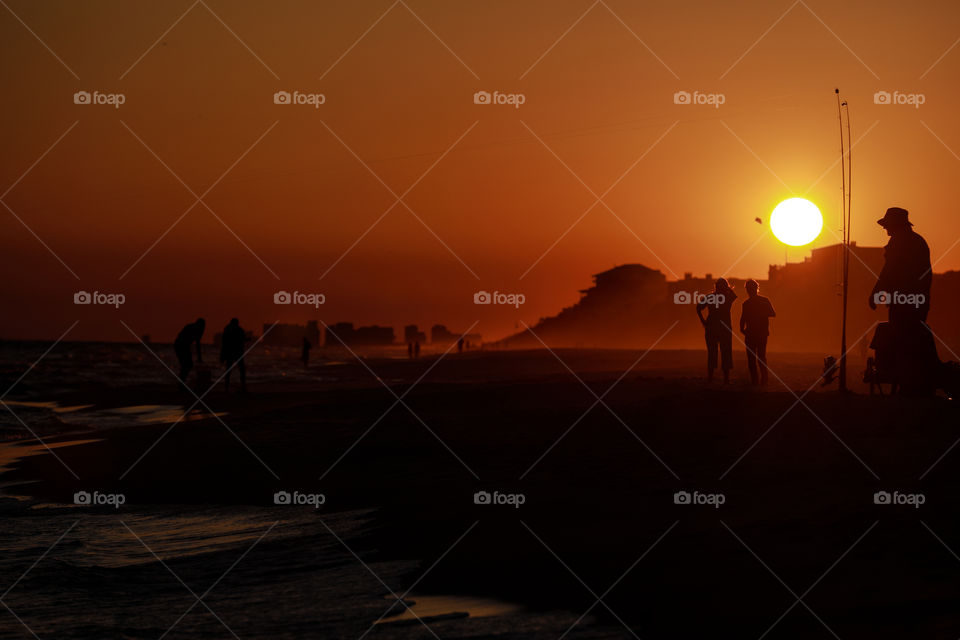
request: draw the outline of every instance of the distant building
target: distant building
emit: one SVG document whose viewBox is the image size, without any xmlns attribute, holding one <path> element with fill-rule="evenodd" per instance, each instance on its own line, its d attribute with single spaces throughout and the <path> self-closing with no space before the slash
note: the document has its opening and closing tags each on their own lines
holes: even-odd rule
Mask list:
<svg viewBox="0 0 960 640">
<path fill-rule="evenodd" d="M 551 346 L 588 347 L 648 347 L 656 343 L 658 348 L 702 348 L 703 332 L 695 313 L 695 296 L 710 293 L 715 285 L 712 273 L 698 279 L 688 272 L 682 279 L 670 281 L 659 271 L 637 264 L 619 266 L 594 275 L 594 285 L 580 292 L 580 300 L 551 317 L 542 318 L 531 328 L 535 335 Z M 839 355 L 841 308 L 842 244 L 814 249 L 802 262 L 769 266 L 767 280 L 758 280 L 762 294 L 770 298 L 778 316 L 771 322 L 770 350 L 809 351 Z M 867 352 L 874 323 L 887 320 L 886 309 L 871 310 L 866 302 L 884 262 L 882 247 L 861 247 L 852 243 L 849 267 L 847 339 L 851 354 L 862 355 Z M 929 324 L 942 343 L 937 344 L 943 359 L 958 359 L 949 351 L 960 352 L 960 271 L 933 275 Z M 526 330 L 499 341 L 500 346 L 523 348 L 540 347 L 539 341 Z M 740 315 L 740 305 L 746 297 L 744 278 L 728 278 L 738 296 L 731 311 L 735 328 Z M 734 345 L 743 348 L 735 338 Z"/>
<path fill-rule="evenodd" d="M 353 323 L 347 322 L 340 322 L 329 326 L 326 330 L 326 346 L 340 346 L 341 342 L 349 346 L 387 346 L 395 343 L 395 335 L 393 327 L 384 327 L 376 325 L 354 328 Z"/>
<path fill-rule="evenodd" d="M 263 344 L 267 346 L 275 346 L 300 347 L 304 338 L 310 341 L 312 345 L 319 347 L 320 333 L 317 321 L 308 321 L 306 325 L 286 324 L 279 324 L 274 325 L 268 324 L 263 324 Z"/>
<path fill-rule="evenodd" d="M 593 275 L 594 286 L 580 291 L 581 297 L 577 303 L 563 309 L 555 316 L 541 319 L 533 328 L 537 336 L 553 346 L 600 346 L 633 345 L 655 340 L 657 335 L 650 336 L 658 323 L 644 321 L 654 317 L 656 307 L 667 299 L 668 289 L 666 278 L 660 271 L 636 264 L 627 264 Z M 503 341 L 506 346 L 540 346 L 538 339 L 524 331 Z"/>
<path fill-rule="evenodd" d="M 419 331 L 418 326 L 415 324 L 405 326 L 404 331 L 404 343 L 420 342 L 422 344 L 426 343 L 426 333 Z"/>
<path fill-rule="evenodd" d="M 451 342 L 459 338 L 459 336 L 450 332 L 445 325 L 437 324 L 431 328 L 431 342 L 435 344 L 439 344 Z"/>
</svg>

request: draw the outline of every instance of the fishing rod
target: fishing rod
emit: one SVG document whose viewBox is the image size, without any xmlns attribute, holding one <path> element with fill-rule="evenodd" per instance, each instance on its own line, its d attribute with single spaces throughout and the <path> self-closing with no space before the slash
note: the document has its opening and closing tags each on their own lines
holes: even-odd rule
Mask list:
<svg viewBox="0 0 960 640">
<path fill-rule="evenodd" d="M 840 136 L 841 168 L 842 178 L 841 210 L 842 230 L 842 309 L 841 338 L 839 372 L 839 390 L 847 393 L 847 363 L 846 359 L 847 347 L 847 317 L 849 282 L 849 272 L 851 216 L 852 170 L 852 140 L 850 136 L 850 127 L 849 106 L 846 100 L 841 101 L 839 89 L 835 88 L 835 93 L 837 101 Z M 843 114 L 845 110 L 847 116 L 846 127 L 847 143 L 848 147 L 845 155 L 844 142 L 844 129 Z"/>
</svg>

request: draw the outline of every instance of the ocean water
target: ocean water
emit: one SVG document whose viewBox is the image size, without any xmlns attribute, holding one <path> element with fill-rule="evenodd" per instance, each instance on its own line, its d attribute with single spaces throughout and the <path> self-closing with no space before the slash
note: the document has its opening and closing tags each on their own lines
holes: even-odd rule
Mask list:
<svg viewBox="0 0 960 640">
<path fill-rule="evenodd" d="M 317 514 L 306 512 L 291 515 L 289 509 L 191 508 L 144 508 L 116 513 L 96 512 L 65 505 L 33 505 L 6 499 L 0 508 L 0 583 L 7 592 L 2 599 L 9 609 L 0 618 L 0 637 L 81 638 L 253 638 L 358 637 L 387 608 L 382 597 L 386 590 L 371 571 L 389 584 L 396 584 L 403 573 L 412 569 L 415 562 L 359 562 L 348 549 L 369 523 L 368 513 Z"/>
<path fill-rule="evenodd" d="M 309 508 L 202 505 L 145 505 L 89 508 L 68 504 L 45 504 L 21 497 L 22 487 L 9 485 L 0 474 L 0 638 L 157 640 L 163 638 L 299 639 L 304 638 L 557 638 L 579 618 L 572 611 L 531 612 L 516 604 L 462 593 L 404 593 L 425 568 L 423 558 L 384 560 L 370 544 L 375 511 L 331 512 Z M 81 402 L 61 403 L 60 397 L 91 384 L 114 388 L 173 383 L 172 375 L 139 345 L 63 343 L 30 368 L 49 344 L 8 343 L 0 345 L 0 380 L 7 410 L 0 408 L 0 473 L 26 455 L 50 455 L 32 436 L 73 435 L 58 447 L 95 439 L 102 429 L 176 421 L 185 407 L 171 404 L 142 404 L 103 409 Z M 295 350 L 254 353 L 250 359 L 250 384 L 289 380 L 338 382 L 339 360 L 318 360 L 317 366 L 304 373 Z M 625 637 L 628 632 L 579 624 L 568 638 Z M 171 353 L 162 356 L 173 366 Z"/>
<path fill-rule="evenodd" d="M 0 398 L 12 411 L 0 410 L 0 441 L 49 436 L 150 423 L 174 422 L 187 407 L 175 404 L 141 404 L 100 409 L 84 402 L 63 403 L 60 399 L 68 394 L 74 396 L 86 389 L 96 388 L 118 390 L 140 387 L 176 388 L 178 366 L 170 344 L 150 344 L 151 353 L 142 344 L 62 342 L 50 349 L 50 343 L 32 342 L 2 342 L 0 346 Z M 340 381 L 343 359 L 314 357 L 309 371 L 304 370 L 297 349 L 257 346 L 247 356 L 247 379 L 250 386 L 276 383 L 335 384 Z M 194 366 L 213 382 L 221 376 L 222 369 L 213 346 L 205 345 L 205 361 Z M 210 417 L 198 408 L 184 419 L 188 421 Z"/>
<path fill-rule="evenodd" d="M 5 497 L 0 500 L 0 584 L 6 609 L 0 609 L 0 638 L 26 638 L 152 640 L 163 638 L 238 638 L 242 639 L 361 638 L 556 638 L 579 618 L 571 612 L 531 612 L 516 604 L 459 594 L 406 594 L 402 605 L 397 603 L 412 579 L 424 570 L 419 560 L 383 561 L 364 543 L 364 534 L 372 525 L 372 512 L 321 513 L 310 509 L 216 507 L 141 507 L 114 512 L 107 508 L 93 511 L 69 505 L 35 504 Z M 579 625 L 567 636 L 573 638 L 627 637 L 627 632 Z"/>
</svg>

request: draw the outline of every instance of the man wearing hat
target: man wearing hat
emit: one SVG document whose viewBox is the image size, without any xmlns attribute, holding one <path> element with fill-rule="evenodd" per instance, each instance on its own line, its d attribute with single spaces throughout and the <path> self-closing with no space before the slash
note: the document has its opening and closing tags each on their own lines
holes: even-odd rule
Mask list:
<svg viewBox="0 0 960 640">
<path fill-rule="evenodd" d="M 886 209 L 884 217 L 877 221 L 886 231 L 890 239 L 884 250 L 885 263 L 870 296 L 869 303 L 871 309 L 876 309 L 877 304 L 889 304 L 889 319 L 891 323 L 917 321 L 925 322 L 929 311 L 932 274 L 929 249 L 925 240 L 913 230 L 907 210 L 897 207 Z"/>
<path fill-rule="evenodd" d="M 932 273 L 929 248 L 925 240 L 912 229 L 907 210 L 897 207 L 886 209 L 885 216 L 877 221 L 886 231 L 890 239 L 884 250 L 884 265 L 868 301 L 872 310 L 879 304 L 887 304 L 889 311 L 887 329 L 883 332 L 886 337 L 880 341 L 880 327 L 871 346 L 879 351 L 883 343 L 887 361 L 894 367 L 902 393 L 928 394 L 933 392 L 936 368 L 939 362 L 933 337 L 925 324 L 929 310 Z"/>
</svg>

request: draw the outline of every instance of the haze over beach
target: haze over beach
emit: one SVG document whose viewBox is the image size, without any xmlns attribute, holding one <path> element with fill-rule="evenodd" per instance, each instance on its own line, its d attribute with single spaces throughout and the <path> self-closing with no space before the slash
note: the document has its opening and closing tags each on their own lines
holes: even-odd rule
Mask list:
<svg viewBox="0 0 960 640">
<path fill-rule="evenodd" d="M 130 4 L 109 2 L 87 5 L 12 3 L 3 20 L 5 105 L 3 201 L 68 265 L 69 271 L 9 212 L 3 218 L 4 255 L 9 267 L 32 277 L 5 279 L 3 294 L 30 309 L 30 314 L 4 314 L 0 337 L 41 339 L 58 336 L 77 318 L 76 339 L 127 340 L 119 315 L 139 334 L 168 335 L 183 313 L 248 317 L 251 323 L 303 320 L 300 310 L 272 306 L 275 290 L 319 291 L 328 297 L 322 315 L 329 322 L 468 326 L 476 320 L 481 334 L 497 338 L 570 304 L 595 273 L 619 264 L 642 263 L 676 279 L 686 271 L 763 278 L 769 265 L 783 263 L 784 247 L 753 221 L 789 195 L 807 196 L 822 209 L 826 226 L 812 247 L 837 243 L 841 225 L 836 115 L 832 92 L 839 85 L 853 107 L 857 189 L 852 237 L 862 245 L 883 246 L 886 237 L 873 222 L 886 207 L 900 204 L 919 216 L 928 236 L 944 239 L 932 248 L 937 272 L 960 268 L 959 221 L 951 212 L 957 200 L 956 50 L 952 7 L 943 4 L 849 3 L 838 6 L 803 3 L 694 3 L 681 11 L 668 4 L 553 2 L 424 3 Z M 126 293 L 122 314 L 72 307 L 72 293 L 80 289 Z M 523 311 L 472 306 L 475 290 L 525 293 Z M 75 105 L 71 97 L 80 90 L 125 96 L 122 106 Z M 525 95 L 522 106 L 474 104 L 476 91 Z M 323 105 L 276 105 L 276 91 L 324 95 Z M 723 105 L 674 104 L 675 92 L 723 95 Z M 923 105 L 873 103 L 879 91 L 924 95 Z M 808 253 L 800 248 L 787 253 L 794 262 Z"/>
<path fill-rule="evenodd" d="M 0 114 L 0 542 L 0 639 L 327 638 L 960 638 L 957 397 L 960 392 L 960 124 L 960 6 L 946 2 L 627 2 L 623 0 L 460 0 L 95 2 L 0 0 L 1 79 L 6 90 Z"/>
</svg>

